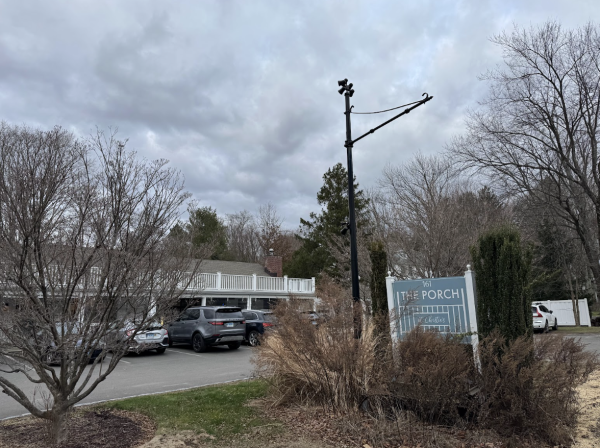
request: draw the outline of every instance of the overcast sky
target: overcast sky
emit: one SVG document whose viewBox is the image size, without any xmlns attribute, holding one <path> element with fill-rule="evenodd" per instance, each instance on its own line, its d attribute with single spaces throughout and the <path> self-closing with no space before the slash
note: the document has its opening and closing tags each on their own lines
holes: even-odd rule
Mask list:
<svg viewBox="0 0 600 448">
<path fill-rule="evenodd" d="M 465 112 L 475 107 L 488 88 L 477 76 L 501 62 L 501 54 L 488 38 L 514 25 L 533 26 L 556 19 L 566 28 L 577 27 L 600 16 L 598 0 L 408 1 L 195 0 L 191 1 L 0 0 L 0 120 L 48 128 L 58 124 L 81 135 L 88 135 L 96 128 L 119 127 L 119 138 L 129 138 L 129 147 L 145 158 L 165 158 L 185 175 L 186 186 L 201 206 L 213 206 L 221 216 L 246 209 L 254 214 L 262 203 L 273 202 L 288 228 L 297 229 L 299 218 L 319 209 L 316 198 L 325 170 L 339 162 L 346 164 L 343 97 L 337 93 L 337 79 L 349 78 L 356 91 L 352 101 L 356 111 L 381 110 L 420 99 L 424 91 L 435 97 L 432 101 L 356 144 L 353 155 L 355 173 L 362 188 L 374 187 L 386 164 L 400 164 L 419 151 L 426 154 L 441 151 L 450 137 L 462 131 Z M 394 115 L 353 115 L 354 137 Z"/>
</svg>

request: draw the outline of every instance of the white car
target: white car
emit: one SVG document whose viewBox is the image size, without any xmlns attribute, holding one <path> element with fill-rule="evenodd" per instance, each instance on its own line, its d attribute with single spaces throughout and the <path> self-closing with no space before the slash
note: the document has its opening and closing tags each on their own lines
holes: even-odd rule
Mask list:
<svg viewBox="0 0 600 448">
<path fill-rule="evenodd" d="M 557 331 L 558 327 L 557 318 L 553 314 L 552 310 L 547 309 L 543 304 L 532 304 L 533 323 L 533 327 L 534 331 L 539 330 L 537 331 L 547 332 L 550 328 Z"/>
</svg>

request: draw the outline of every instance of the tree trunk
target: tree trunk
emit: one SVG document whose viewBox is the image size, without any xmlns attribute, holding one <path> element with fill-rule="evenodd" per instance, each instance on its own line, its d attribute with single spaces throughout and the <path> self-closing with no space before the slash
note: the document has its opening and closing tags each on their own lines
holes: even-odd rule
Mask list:
<svg viewBox="0 0 600 448">
<path fill-rule="evenodd" d="M 574 315 L 575 320 L 575 324 L 578 328 L 580 326 L 579 311 L 578 302 L 576 299 L 571 275 L 571 271 L 569 269 L 568 273 L 568 277 L 567 275 L 569 286 L 572 303 L 572 307 Z"/>
<path fill-rule="evenodd" d="M 579 298 L 579 291 L 578 280 L 576 276 L 575 281 L 575 302 L 574 309 L 576 325 L 579 326 L 581 325 L 580 319 Z"/>
<path fill-rule="evenodd" d="M 54 408 L 51 415 L 50 419 L 48 423 L 48 435 L 50 443 L 54 446 L 59 447 L 66 440 L 66 436 L 65 425 L 67 418 L 67 410 L 60 408 Z"/>
</svg>

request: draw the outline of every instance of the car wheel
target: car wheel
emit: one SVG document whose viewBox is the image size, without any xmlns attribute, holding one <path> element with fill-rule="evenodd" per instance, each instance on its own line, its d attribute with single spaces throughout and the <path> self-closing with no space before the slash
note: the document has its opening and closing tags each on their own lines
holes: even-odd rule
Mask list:
<svg viewBox="0 0 600 448">
<path fill-rule="evenodd" d="M 556 331 L 558 330 L 558 326 L 557 319 L 555 319 L 554 326 L 553 325 L 553 330 Z"/>
<path fill-rule="evenodd" d="M 543 333 L 547 333 L 549 329 L 548 322 L 546 319 L 544 329 L 543 328 Z"/>
<path fill-rule="evenodd" d="M 195 333 L 192 338 L 192 346 L 193 350 L 199 353 L 204 352 L 206 351 L 207 347 L 205 342 L 204 339 L 200 333 Z"/>
<path fill-rule="evenodd" d="M 259 345 L 260 345 L 259 334 L 257 331 L 254 330 L 250 332 L 248 336 L 248 342 L 250 346 L 255 347 Z"/>
<path fill-rule="evenodd" d="M 157 348 L 156 351 L 158 354 L 162 354 L 165 353 L 166 349 L 167 348 L 162 347 L 161 348 Z"/>
<path fill-rule="evenodd" d="M 236 350 L 240 348 L 241 344 L 241 342 L 239 341 L 235 342 L 232 342 L 227 344 L 230 350 Z"/>
</svg>

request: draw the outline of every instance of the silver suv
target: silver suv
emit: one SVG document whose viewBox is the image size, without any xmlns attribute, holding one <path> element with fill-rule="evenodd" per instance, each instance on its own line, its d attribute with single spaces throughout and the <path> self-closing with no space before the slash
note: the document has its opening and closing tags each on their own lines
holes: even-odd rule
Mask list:
<svg viewBox="0 0 600 448">
<path fill-rule="evenodd" d="M 218 345 L 227 345 L 230 349 L 234 350 L 239 348 L 245 336 L 246 330 L 245 320 L 239 307 L 208 306 L 210 307 L 190 307 L 181 315 L 179 319 L 169 325 L 168 330 L 170 347 L 173 342 L 191 343 L 195 352 L 205 352 L 208 347 Z"/>
</svg>

